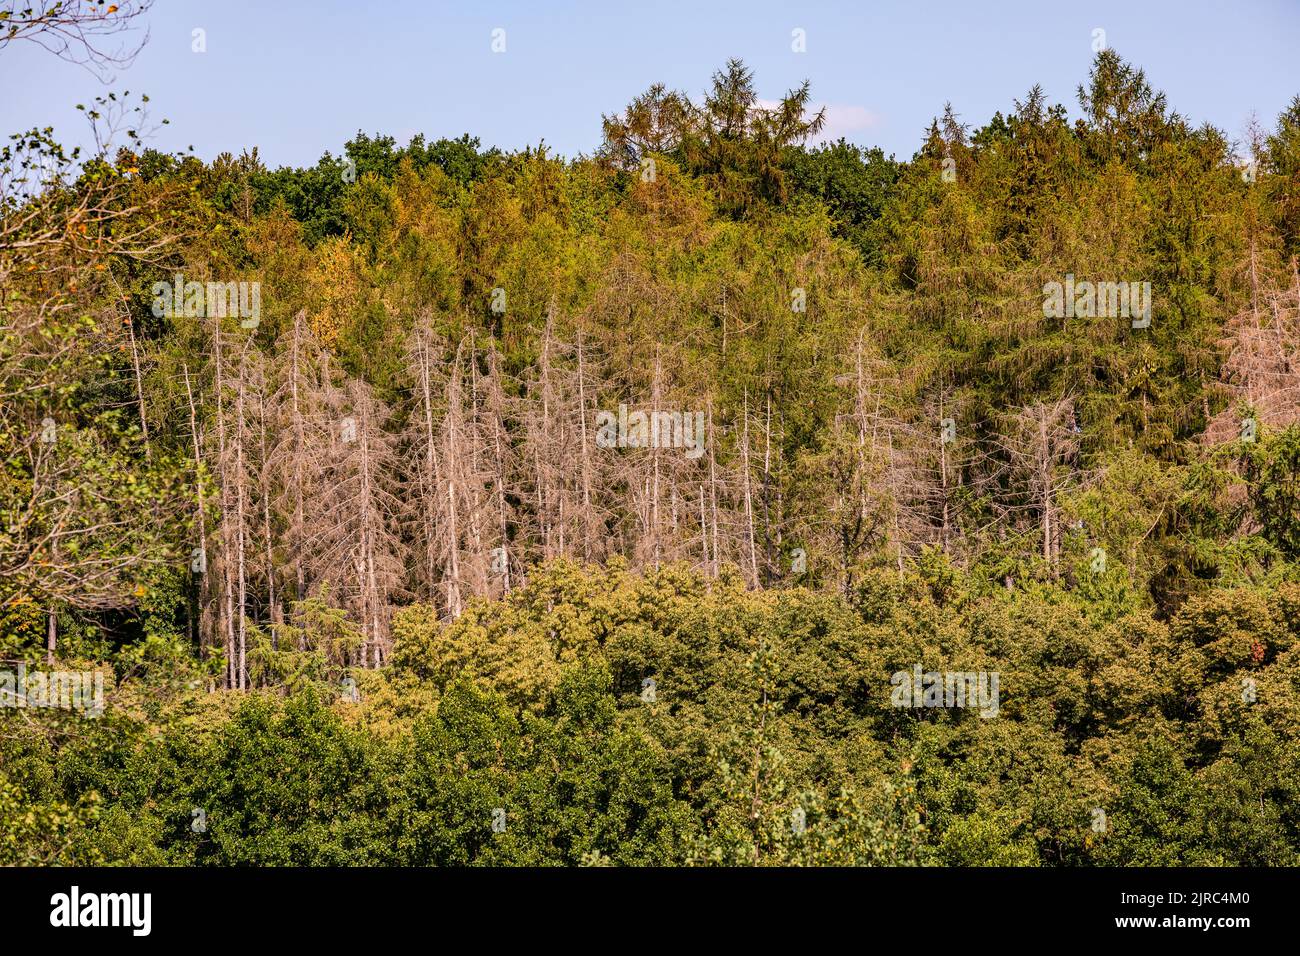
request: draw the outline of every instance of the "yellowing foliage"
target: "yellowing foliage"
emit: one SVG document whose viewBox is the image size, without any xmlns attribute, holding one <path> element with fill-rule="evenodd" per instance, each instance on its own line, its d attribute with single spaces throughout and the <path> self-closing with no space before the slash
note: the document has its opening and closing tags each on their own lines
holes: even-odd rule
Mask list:
<svg viewBox="0 0 1300 956">
<path fill-rule="evenodd" d="M 312 274 L 309 289 L 313 301 L 319 303 L 319 307 L 309 315 L 313 333 L 325 348 L 335 347 L 358 298 L 360 289 L 359 270 L 348 236 L 329 239 L 319 247 L 317 265 Z"/>
</svg>

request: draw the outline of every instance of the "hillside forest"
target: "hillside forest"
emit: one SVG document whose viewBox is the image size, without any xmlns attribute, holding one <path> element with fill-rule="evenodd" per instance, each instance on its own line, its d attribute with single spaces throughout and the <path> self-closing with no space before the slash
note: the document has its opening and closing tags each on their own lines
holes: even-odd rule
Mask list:
<svg viewBox="0 0 1300 956">
<path fill-rule="evenodd" d="M 363 132 L 310 168 L 267 168 L 253 147 L 207 160 L 150 149 L 148 97 L 110 93 L 82 105 L 97 149 L 67 150 L 48 127 L 12 136 L 0 150 L 0 653 L 7 671 L 102 673 L 102 714 L 17 700 L 0 709 L 0 862 L 15 864 L 304 865 L 1300 865 L 1300 97 L 1238 141 L 1180 115 L 1140 68 L 1109 49 L 1097 54 L 1068 109 L 1036 87 L 974 124 L 944 108 L 905 160 L 820 134 L 825 120 L 807 83 L 770 104 L 736 59 L 689 92 L 657 85 L 603 117 L 601 148 L 570 160 L 539 145 L 505 152 L 470 137 L 407 142 Z M 898 673 L 992 674 L 993 707 L 899 705 Z"/>
</svg>

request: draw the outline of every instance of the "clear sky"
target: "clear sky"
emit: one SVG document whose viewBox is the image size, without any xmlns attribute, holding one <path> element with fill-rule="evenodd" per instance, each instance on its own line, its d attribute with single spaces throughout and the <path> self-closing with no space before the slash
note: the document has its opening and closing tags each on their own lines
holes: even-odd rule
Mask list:
<svg viewBox="0 0 1300 956">
<path fill-rule="evenodd" d="M 311 165 L 327 149 L 336 154 L 357 129 L 394 136 L 402 145 L 417 131 L 431 139 L 468 132 L 507 150 L 544 141 L 566 157 L 593 150 L 600 142 L 600 119 L 658 80 L 699 97 L 713 71 L 734 55 L 753 67 L 761 97 L 772 100 L 807 77 L 817 103 L 829 105 L 829 133 L 910 159 L 932 117 L 950 100 L 963 122 L 978 126 L 1039 82 L 1051 98 L 1077 112 L 1075 93 L 1091 62 L 1094 30 L 1168 94 L 1170 105 L 1197 123 L 1208 121 L 1239 140 L 1253 110 L 1267 128 L 1300 88 L 1300 0 L 1064 2 L 962 2 L 943 0 L 778 3 L 660 0 L 543 2 L 360 0 L 158 0 L 146 17 L 149 43 L 109 88 L 150 94 L 153 119 L 169 118 L 152 143 L 165 150 L 192 147 L 203 159 L 257 145 L 268 165 Z M 0 133 L 53 124 L 64 143 L 80 142 L 84 123 L 73 107 L 106 89 L 94 76 L 29 44 L 13 44 L 0 55 Z M 191 52 L 195 28 L 206 32 L 206 53 Z M 805 30 L 807 52 L 792 51 L 793 30 Z M 505 53 L 492 52 L 492 31 L 505 30 Z"/>
</svg>

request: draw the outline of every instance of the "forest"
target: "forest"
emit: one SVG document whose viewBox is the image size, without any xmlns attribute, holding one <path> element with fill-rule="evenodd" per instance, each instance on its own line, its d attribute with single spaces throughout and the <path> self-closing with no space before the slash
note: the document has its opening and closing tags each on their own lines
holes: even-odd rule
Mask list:
<svg viewBox="0 0 1300 956">
<path fill-rule="evenodd" d="M 48 127 L 11 136 L 0 152 L 0 864 L 28 865 L 565 865 L 1300 866 L 1300 96 L 1241 143 L 1179 115 L 1141 68 L 1103 49 L 1067 109 L 1035 87 L 978 126 L 943 108 L 907 160 L 820 135 L 825 120 L 807 83 L 770 104 L 739 59 L 685 92 L 658 85 L 603 117 L 601 148 L 570 160 L 545 146 L 505 152 L 471 137 L 407 142 L 363 132 L 310 168 L 267 168 L 255 148 L 211 160 L 149 148 L 149 98 L 112 92 L 81 105 L 97 149 L 66 149 Z M 56 674 L 102 677 L 100 712 L 60 704 Z M 929 681 L 967 674 L 970 707 Z"/>
</svg>

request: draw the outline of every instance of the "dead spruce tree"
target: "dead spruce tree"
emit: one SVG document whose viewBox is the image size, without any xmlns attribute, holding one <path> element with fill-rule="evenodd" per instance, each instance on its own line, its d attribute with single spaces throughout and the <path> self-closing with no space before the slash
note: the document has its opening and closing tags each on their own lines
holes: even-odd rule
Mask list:
<svg viewBox="0 0 1300 956">
<path fill-rule="evenodd" d="M 412 494 L 406 512 L 408 526 L 414 528 L 418 552 L 415 591 L 453 617 L 459 616 L 470 596 L 489 593 L 495 566 L 499 569 L 504 527 L 510 524 L 505 510 L 508 461 L 503 420 L 481 408 L 476 391 L 481 378 L 471 339 L 461 341 L 450 358 L 444 358 L 444 341 L 433 331 L 432 318 L 426 314 L 417 321 L 407 344 L 414 382 L 414 405 L 408 428 L 408 445 L 416 463 Z M 484 405 L 501 406 L 500 383 L 489 370 Z M 499 369 L 499 361 L 489 367 Z"/>
<path fill-rule="evenodd" d="M 582 335 L 581 325 L 569 341 L 562 334 L 554 307 L 548 309 L 535 365 L 524 381 L 516 415 L 521 425 L 520 450 L 522 497 L 528 508 L 526 531 L 527 551 L 536 561 L 564 557 L 599 560 L 608 554 L 605 530 L 608 508 L 603 499 L 611 461 L 596 445 L 597 383 L 605 365 Z"/>
<path fill-rule="evenodd" d="M 353 378 L 340 389 L 330 389 L 331 407 L 338 413 L 330 453 L 323 470 L 324 488 L 314 507 L 321 528 L 311 536 L 321 543 L 316 557 L 318 585 L 328 585 L 330 595 L 346 607 L 360 624 L 361 645 L 351 652 L 349 664 L 376 667 L 385 661 L 390 648 L 389 620 L 392 602 L 401 595 L 405 564 L 405 546 L 397 530 L 402 503 L 394 491 L 398 469 L 395 438 L 384 430 L 390 414 L 365 383 Z"/>
<path fill-rule="evenodd" d="M 1064 533 L 1059 498 L 1064 491 L 1077 483 L 1079 477 L 1076 468 L 1080 443 L 1075 421 L 1074 402 L 1068 397 L 1050 403 L 1038 402 L 1005 415 L 1000 432 L 991 439 L 1001 465 L 999 471 L 1006 479 L 1007 493 L 1003 495 L 999 508 L 1010 517 L 1026 513 L 1035 517 L 1039 528 L 1041 558 L 1051 574 L 1056 574 Z"/>
<path fill-rule="evenodd" d="M 250 571 L 256 560 L 257 505 L 262 496 L 259 457 L 262 439 L 256 411 L 264 400 L 265 379 L 262 356 L 253 343 L 252 336 L 240 331 L 223 331 L 219 318 L 213 321 L 214 385 L 216 408 L 216 473 L 220 511 L 217 533 L 217 552 L 210 568 L 219 583 L 218 621 L 227 663 L 226 686 L 241 690 L 247 687 L 248 628 L 250 608 Z"/>
<path fill-rule="evenodd" d="M 887 374 L 884 363 L 870 351 L 865 328 L 858 337 L 851 357 L 851 369 L 837 376 L 834 382 L 847 392 L 849 401 L 834 418 L 826 448 L 809 463 L 813 473 L 805 477 L 806 497 L 814 503 L 814 512 L 808 519 L 812 536 L 809 544 L 836 569 L 841 591 L 847 595 L 853 588 L 853 569 L 874 550 L 892 541 L 896 556 L 899 552 L 898 510 L 890 480 L 894 440 L 901 430 L 900 423 L 890 415 L 889 396 L 897 392 L 897 382 Z"/>
<path fill-rule="evenodd" d="M 630 377 L 630 384 L 615 407 L 601 410 L 596 454 L 591 455 L 598 473 L 609 477 L 602 484 L 612 490 L 611 508 L 615 516 L 612 526 L 618 548 L 635 568 L 653 568 L 700 554 L 699 486 L 708 466 L 705 458 L 707 437 L 706 414 L 699 402 L 669 391 L 667 370 L 658 350 L 648 371 L 648 381 Z"/>
<path fill-rule="evenodd" d="M 512 547 L 511 529 L 519 523 L 511 492 L 514 479 L 520 466 L 513 444 L 509 424 L 511 402 L 506 390 L 501 356 L 493 343 L 483 350 L 483 371 L 479 371 L 477 357 L 471 364 L 471 386 L 487 475 L 490 481 L 487 525 L 492 529 L 487 535 L 495 541 L 490 566 L 490 576 L 500 582 L 500 590 L 492 593 L 508 593 L 515 585 L 523 583 L 523 563 L 519 560 L 518 549 Z M 479 355 L 471 336 L 471 353 Z"/>
<path fill-rule="evenodd" d="M 901 566 L 905 556 L 914 556 L 927 547 L 938 546 L 944 553 L 956 556 L 970 547 L 965 528 L 965 511 L 970 497 L 965 492 L 967 473 L 979 456 L 975 435 L 977 424 L 968 420 L 963 405 L 946 387 L 927 397 L 918 415 L 891 421 L 885 431 L 886 484 L 894 503 L 893 532 L 896 562 Z"/>
<path fill-rule="evenodd" d="M 442 411 L 445 368 L 441 353 L 442 343 L 434 334 L 431 316 L 426 312 L 418 318 L 407 342 L 407 358 L 413 381 L 414 406 L 409 417 L 409 439 L 410 457 L 414 464 L 413 487 L 408 511 L 416 555 L 413 571 L 413 589 L 418 598 L 438 604 L 440 584 L 447 561 L 443 545 L 443 510 L 441 503 L 443 480 L 439 459 L 438 434 Z"/>
<path fill-rule="evenodd" d="M 1290 287 L 1266 287 L 1258 277 L 1252 259 L 1250 304 L 1229 320 L 1223 342 L 1227 357 L 1223 365 L 1221 390 L 1233 403 L 1210 421 L 1205 433 L 1205 441 L 1213 445 L 1236 440 L 1262 426 L 1282 428 L 1300 420 L 1300 271 L 1293 260 Z"/>
<path fill-rule="evenodd" d="M 279 339 L 273 374 L 273 390 L 270 402 L 271 434 L 266 473 L 274 513 L 275 550 L 284 566 L 283 583 L 293 601 L 303 601 L 308 595 L 313 556 L 318 546 L 316 522 L 311 518 L 322 487 L 322 477 L 332 445 L 331 424 L 327 393 L 328 360 L 312 334 L 304 312 L 300 311 Z"/>
</svg>

